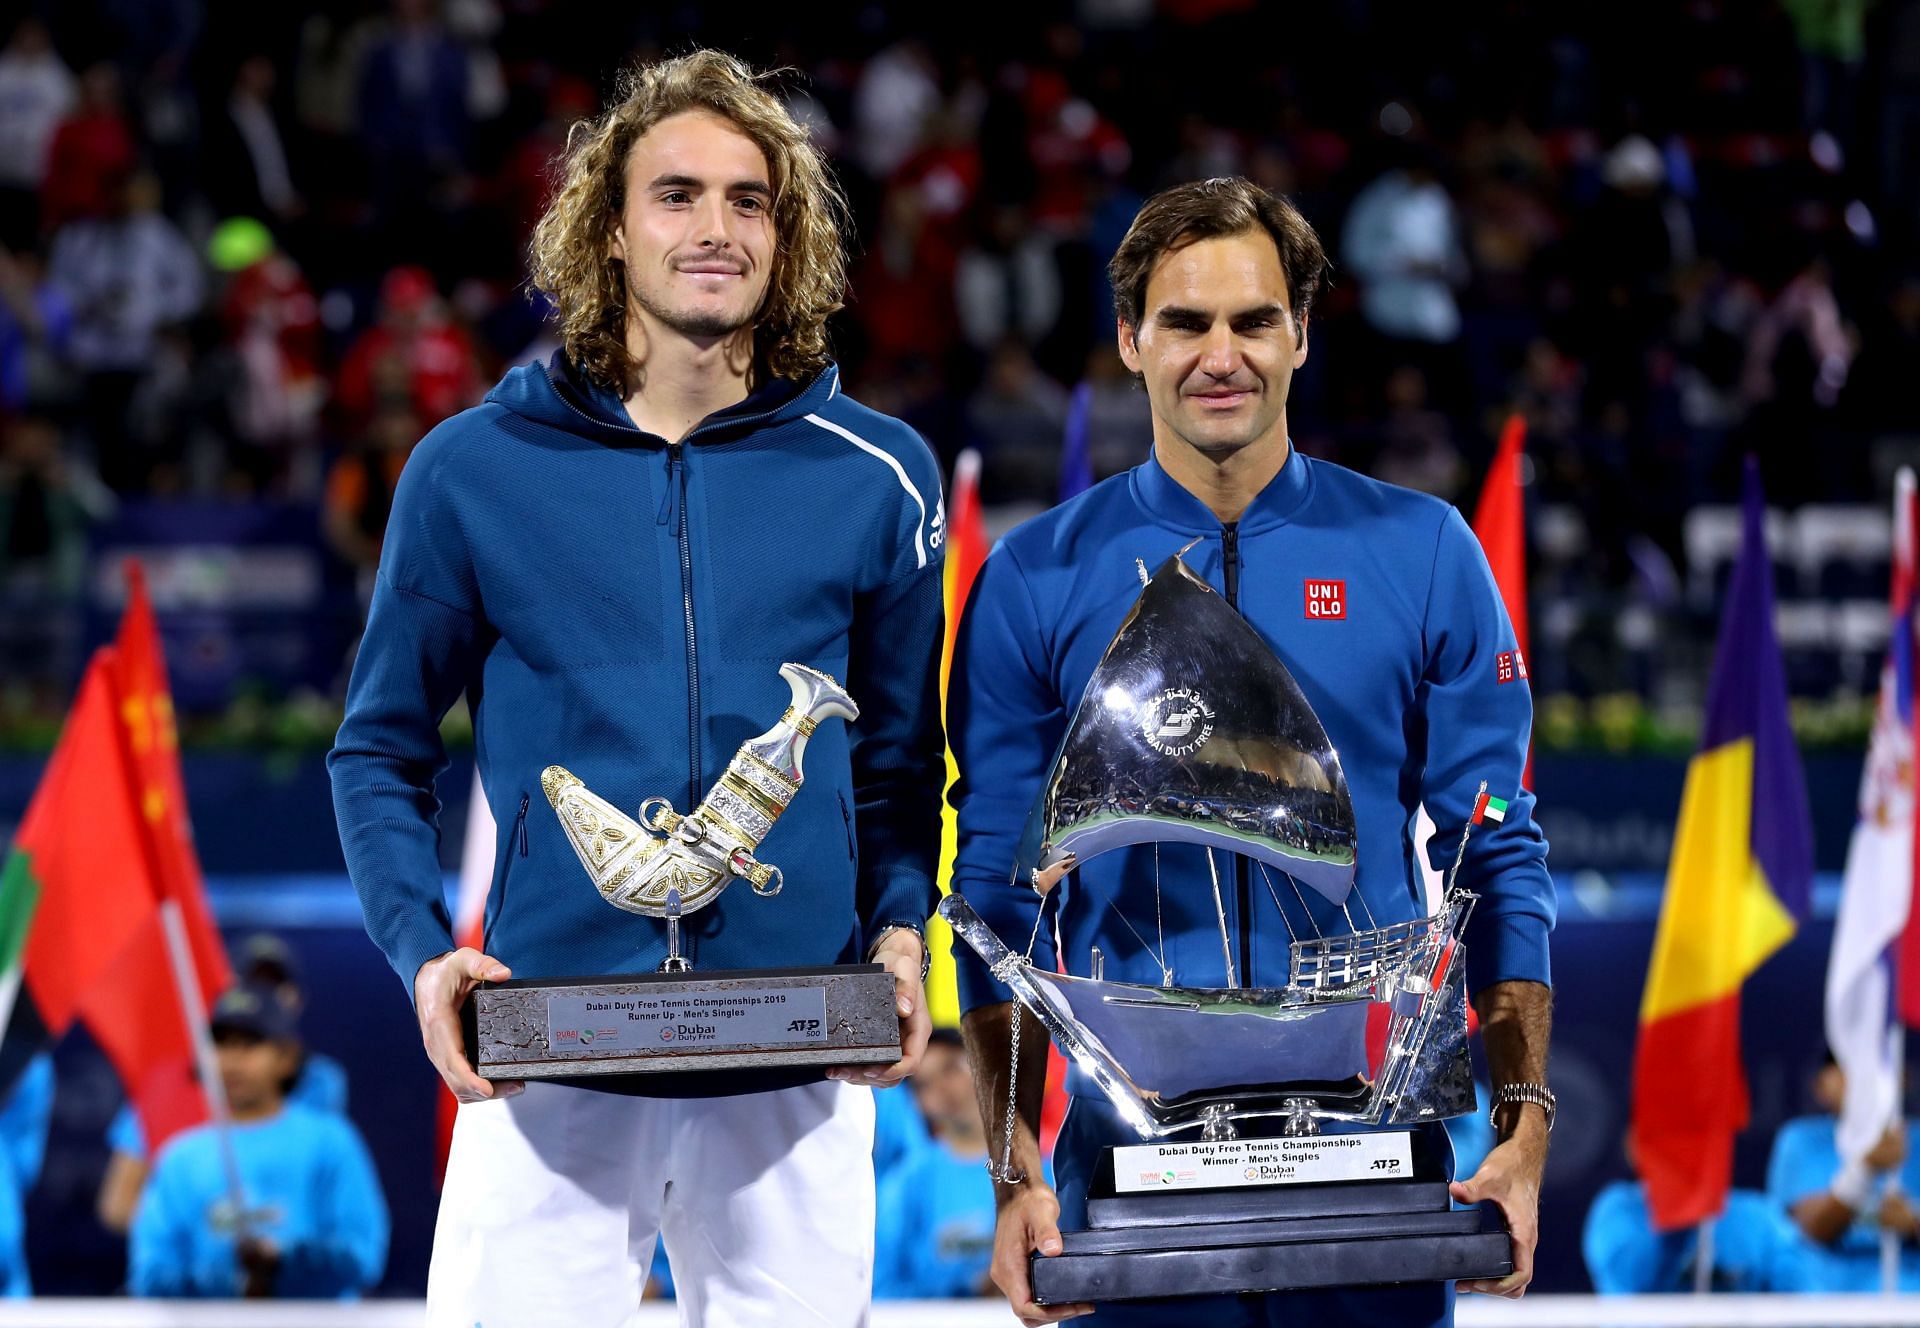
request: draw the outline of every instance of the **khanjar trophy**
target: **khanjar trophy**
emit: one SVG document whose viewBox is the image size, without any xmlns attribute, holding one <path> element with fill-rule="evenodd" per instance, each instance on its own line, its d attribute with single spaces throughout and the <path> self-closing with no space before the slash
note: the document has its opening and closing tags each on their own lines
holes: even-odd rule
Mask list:
<svg viewBox="0 0 1920 1328">
<path fill-rule="evenodd" d="M 1225 987 L 1183 986 L 1162 956 L 1159 985 L 1105 980 L 1097 947 L 1085 976 L 1048 971 L 1005 944 L 958 893 L 943 901 L 941 915 L 1014 994 L 1014 1075 L 1023 1013 L 1032 1016 L 1142 1140 L 1104 1153 L 1089 1188 L 1088 1230 L 1064 1233 L 1061 1255 L 1031 1258 L 1031 1286 L 1039 1304 L 1505 1276 L 1512 1268 L 1510 1237 L 1497 1208 L 1451 1209 L 1444 1161 L 1419 1125 L 1474 1110 L 1461 939 L 1476 896 L 1458 887 L 1468 826 L 1438 909 L 1426 918 L 1378 926 L 1355 887 L 1357 835 L 1352 800 L 1338 755 L 1295 679 L 1255 630 L 1175 554 L 1149 577 L 1085 689 L 1029 818 L 1012 871 L 1045 905 L 1069 864 L 1122 846 L 1179 841 L 1205 847 L 1210 879 L 1168 886 L 1211 891 L 1225 958 Z M 1285 987 L 1240 986 L 1216 856 L 1250 858 L 1292 937 Z M 1314 933 L 1303 937 L 1279 899 L 1291 889 Z M 1008 1179 L 1015 1084 L 995 1176 Z M 1341 926 L 1314 922 L 1309 895 Z"/>
<path fill-rule="evenodd" d="M 465 1007 L 469 1058 L 483 1079 L 550 1079 L 622 1073 L 892 1063 L 901 1053 L 893 977 L 879 964 L 696 973 L 681 950 L 681 919 L 712 902 L 737 878 L 764 899 L 780 895 L 785 881 L 779 867 L 758 861 L 756 850 L 801 789 L 806 742 L 823 720 L 856 720 L 859 708 L 832 677 L 801 665 L 786 662 L 778 670 L 791 689 L 792 703 L 770 730 L 743 743 L 701 805 L 682 816 L 662 797 L 649 798 L 632 819 L 558 764 L 545 768 L 541 785 L 593 885 L 610 905 L 667 923 L 668 954 L 655 973 L 572 979 L 518 979 L 480 987 Z"/>
</svg>

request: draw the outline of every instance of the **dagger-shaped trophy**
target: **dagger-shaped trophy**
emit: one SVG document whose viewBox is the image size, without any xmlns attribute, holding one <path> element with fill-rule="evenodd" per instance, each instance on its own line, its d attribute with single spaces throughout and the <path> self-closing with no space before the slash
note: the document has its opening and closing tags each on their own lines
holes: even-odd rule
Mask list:
<svg viewBox="0 0 1920 1328">
<path fill-rule="evenodd" d="M 592 883 L 609 905 L 667 922 L 668 954 L 656 972 L 582 980 L 515 980 L 480 987 L 465 1007 L 469 1058 L 483 1079 L 551 1079 L 620 1073 L 890 1063 L 901 1057 L 893 978 L 878 964 L 695 973 L 680 948 L 680 920 L 710 903 L 738 878 L 764 899 L 779 895 L 785 881 L 779 867 L 758 861 L 756 850 L 803 785 L 802 763 L 808 739 L 825 719 L 855 720 L 859 708 L 833 677 L 789 662 L 779 669 L 793 701 L 771 729 L 743 743 L 697 809 L 680 815 L 665 798 L 650 798 L 630 818 L 560 765 L 546 768 L 541 785 Z"/>
<path fill-rule="evenodd" d="M 1204 847 L 1209 874 L 1168 888 L 1199 892 L 1220 926 L 1226 985 L 1184 986 L 1164 956 L 1147 953 L 1162 979 L 1152 985 L 1106 980 L 1101 950 L 1092 948 L 1087 976 L 1056 972 L 1009 948 L 958 893 L 943 901 L 941 915 L 1014 994 L 1014 1069 L 1023 1014 L 1039 1023 L 1141 1140 L 1106 1152 L 1093 1175 L 1086 1230 L 1063 1233 L 1064 1252 L 1030 1262 L 1036 1302 L 1063 1303 L 1502 1276 L 1512 1271 L 1510 1238 L 1497 1209 L 1451 1210 L 1444 1166 L 1428 1131 L 1405 1128 L 1472 1111 L 1461 937 L 1475 897 L 1457 885 L 1466 838 L 1437 912 L 1382 925 L 1354 889 L 1357 838 L 1352 799 L 1337 753 L 1295 679 L 1255 630 L 1175 555 L 1149 578 L 1091 678 L 1039 794 L 1013 865 L 1013 879 L 1048 903 L 1069 866 L 1122 846 L 1175 841 Z M 1242 855 L 1293 938 L 1286 986 L 1242 986 L 1215 857 Z M 1006 1177 L 1011 1155 L 1002 1143 L 995 1174 Z M 1161 904 L 1156 851 L 1154 919 Z"/>
</svg>

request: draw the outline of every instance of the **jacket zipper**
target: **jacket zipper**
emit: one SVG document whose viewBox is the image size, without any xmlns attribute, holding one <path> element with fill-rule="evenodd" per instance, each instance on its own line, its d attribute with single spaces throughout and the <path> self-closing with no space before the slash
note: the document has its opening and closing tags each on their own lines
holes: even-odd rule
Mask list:
<svg viewBox="0 0 1920 1328">
<path fill-rule="evenodd" d="M 516 848 L 518 856 L 523 859 L 528 856 L 528 846 L 526 820 L 530 803 L 530 794 L 522 793 L 513 828 L 508 838 L 509 847 Z M 504 911 L 506 901 L 507 885 L 512 869 L 511 853 L 500 875 L 498 899 L 494 901 L 493 924 L 483 929 L 482 952 L 490 951 L 492 936 Z"/>
<path fill-rule="evenodd" d="M 1244 855 L 1234 854 L 1235 895 L 1239 918 L 1240 945 L 1239 976 L 1242 987 L 1255 987 L 1253 972 L 1252 917 L 1252 888 L 1250 866 Z M 1237 521 L 1222 525 L 1223 561 L 1223 576 L 1225 597 L 1230 607 L 1239 612 L 1240 571 Z"/>
<path fill-rule="evenodd" d="M 701 801 L 700 697 L 689 522 L 687 512 L 687 472 L 681 457 L 682 442 L 672 442 L 667 446 L 667 482 L 671 498 L 678 506 L 677 535 L 679 549 L 686 647 L 686 661 L 689 699 L 688 714 L 689 751 L 689 798 L 685 805 L 691 810 Z"/>
</svg>

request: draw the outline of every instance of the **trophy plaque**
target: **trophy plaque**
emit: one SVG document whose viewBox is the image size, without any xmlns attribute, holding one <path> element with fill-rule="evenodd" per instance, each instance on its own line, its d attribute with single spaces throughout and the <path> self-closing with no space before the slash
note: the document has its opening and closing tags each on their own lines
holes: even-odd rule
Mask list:
<svg viewBox="0 0 1920 1328">
<path fill-rule="evenodd" d="M 1495 1277 L 1512 1272 L 1511 1238 L 1497 1207 L 1452 1208 L 1435 1131 L 1407 1128 L 1473 1111 L 1461 937 L 1476 896 L 1457 887 L 1465 834 L 1440 906 L 1431 916 L 1379 926 L 1354 887 L 1357 838 L 1352 799 L 1336 752 L 1296 681 L 1258 633 L 1175 555 L 1149 577 L 1077 705 L 1017 850 L 1013 879 L 1036 890 L 1040 909 L 1070 863 L 1125 845 L 1180 841 L 1205 847 L 1226 965 L 1226 987 L 1185 986 L 1163 962 L 1159 984 L 1106 981 L 1098 948 L 1085 977 L 1047 970 L 1009 948 L 958 893 L 942 901 L 941 915 L 1013 993 L 1015 1067 L 1023 1012 L 1038 1022 L 1141 1140 L 1105 1150 L 1091 1179 L 1086 1231 L 1063 1232 L 1063 1253 L 1030 1259 L 1034 1300 L 1047 1304 Z M 1216 853 L 1250 858 L 1293 938 L 1285 987 L 1239 986 Z M 1279 898 L 1289 887 L 1310 923 L 1316 898 L 1324 920 L 1302 938 Z M 1015 1180 L 1003 1147 L 995 1177 Z M 1207 890 L 1208 881 L 1168 887 Z"/>
<path fill-rule="evenodd" d="M 681 918 L 710 903 L 735 879 L 744 879 L 757 896 L 776 897 L 785 883 L 780 869 L 755 858 L 756 849 L 800 789 L 805 744 L 820 722 L 831 717 L 853 721 L 857 705 L 830 676 L 790 662 L 778 670 L 792 691 L 792 704 L 770 730 L 743 743 L 699 807 L 682 816 L 663 798 L 651 798 L 630 818 L 557 764 L 543 771 L 542 788 L 596 889 L 614 907 L 666 922 L 669 953 L 656 973 L 562 979 L 517 979 L 479 987 L 463 1009 L 469 1060 L 483 1079 L 559 1079 L 608 1074 L 893 1063 L 901 1056 L 894 978 L 879 964 L 694 972 L 680 948 Z"/>
</svg>

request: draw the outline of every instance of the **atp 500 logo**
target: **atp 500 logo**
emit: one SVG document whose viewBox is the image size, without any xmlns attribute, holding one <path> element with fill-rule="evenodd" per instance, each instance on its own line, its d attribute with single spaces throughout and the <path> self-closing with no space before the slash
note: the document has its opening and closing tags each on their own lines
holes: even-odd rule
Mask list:
<svg viewBox="0 0 1920 1328">
<path fill-rule="evenodd" d="M 1150 746 L 1165 756 L 1179 757 L 1191 754 L 1206 743 L 1214 730 L 1215 712 L 1202 696 L 1191 688 L 1178 687 L 1165 690 L 1146 704 L 1141 721 L 1143 736 Z"/>
</svg>

